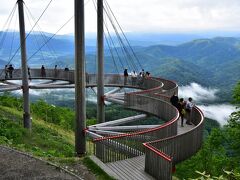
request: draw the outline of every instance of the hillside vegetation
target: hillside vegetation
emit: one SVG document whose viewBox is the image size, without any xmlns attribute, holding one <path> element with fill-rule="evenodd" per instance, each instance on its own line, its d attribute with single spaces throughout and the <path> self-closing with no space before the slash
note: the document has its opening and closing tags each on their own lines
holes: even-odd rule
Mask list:
<svg viewBox="0 0 240 180">
<path fill-rule="evenodd" d="M 36 156 L 43 157 L 61 165 L 66 163 L 69 167 L 73 164 L 79 163 L 85 163 L 94 170 L 98 169 L 88 158 L 80 159 L 75 159 L 74 146 L 74 135 L 73 131 L 74 127 L 73 118 L 73 111 L 67 108 L 52 106 L 41 100 L 35 103 L 31 104 L 31 111 L 33 118 L 33 127 L 31 133 L 26 130 L 22 127 L 22 100 L 12 97 L 7 94 L 0 96 L 0 143 L 24 151 L 28 152 Z M 177 165 L 177 172 L 173 175 L 181 179 L 186 178 L 198 178 L 199 174 L 194 172 L 199 170 L 201 175 L 221 176 L 225 171 L 230 172 L 235 175 L 240 173 L 239 165 L 240 161 L 240 141 L 239 110 L 231 116 L 228 125 L 221 127 L 215 121 L 209 120 L 205 122 L 205 141 L 202 149 L 194 156 L 190 159 Z M 107 117 L 111 120 L 121 117 L 119 113 L 122 111 L 126 116 L 128 111 L 117 109 L 113 106 L 107 108 Z M 234 90 L 234 101 L 239 107 L 240 84 L 239 83 Z M 105 175 L 101 170 L 97 170 L 96 174 L 100 174 L 105 179 L 112 179 Z M 89 117 L 95 116 L 95 111 L 90 109 Z M 86 121 L 88 125 L 94 123 L 94 118 Z M 91 148 L 92 144 L 88 143 L 88 153 Z"/>
<path fill-rule="evenodd" d="M 87 156 L 83 158 L 76 158 L 75 155 L 74 142 L 75 144 L 74 134 L 73 111 L 67 108 L 52 106 L 40 100 L 40 101 L 34 104 L 31 104 L 32 118 L 33 116 L 32 124 L 32 128 L 31 132 L 23 128 L 22 119 L 22 100 L 5 94 L 6 95 L 0 96 L 0 144 L 2 145 L 11 147 L 31 154 L 35 156 L 43 158 L 86 178 L 93 175 L 90 174 L 85 166 L 87 166 L 96 175 L 97 179 L 111 179 L 108 175 L 96 166 Z M 87 145 L 88 150 L 93 148 L 90 141 Z M 44 112 L 47 110 L 49 114 L 44 114 Z"/>
<path fill-rule="evenodd" d="M 240 81 L 234 89 L 233 95 L 234 101 L 238 108 L 230 117 L 228 124 L 220 128 L 212 129 L 209 135 L 205 140 L 204 144 L 201 150 L 194 156 L 188 160 L 184 161 L 184 162 L 177 165 L 177 170 L 175 175 L 181 179 L 185 178 L 209 179 L 212 177 L 212 179 L 231 179 L 236 180 L 240 179 L 240 117 Z M 203 177 L 197 178 L 200 176 L 195 171 L 204 172 L 199 174 Z"/>
</svg>

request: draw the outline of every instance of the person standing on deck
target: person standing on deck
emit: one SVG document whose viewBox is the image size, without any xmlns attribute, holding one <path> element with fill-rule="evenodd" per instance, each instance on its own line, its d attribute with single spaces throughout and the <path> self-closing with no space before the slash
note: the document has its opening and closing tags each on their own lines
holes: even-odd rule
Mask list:
<svg viewBox="0 0 240 180">
<path fill-rule="evenodd" d="M 186 116 L 187 119 L 186 124 L 191 125 L 192 125 L 191 119 L 192 117 L 192 108 L 196 105 L 192 102 L 192 98 L 190 96 L 186 104 L 186 107 L 185 107 L 187 118 Z"/>
<path fill-rule="evenodd" d="M 55 65 L 54 72 L 54 78 L 57 78 L 58 74 L 57 65 Z"/>
<path fill-rule="evenodd" d="M 146 76 L 144 69 L 142 69 L 141 74 L 143 78 L 145 78 L 145 74 Z"/>
<path fill-rule="evenodd" d="M 9 76 L 11 78 L 12 78 L 12 74 L 14 70 L 13 66 L 12 65 L 11 63 L 8 68 Z"/>
<path fill-rule="evenodd" d="M 186 103 L 183 98 L 180 98 L 179 102 L 178 103 L 178 107 L 177 108 L 179 112 L 181 120 L 181 126 L 184 127 L 183 125 L 184 119 L 185 113 L 186 115 L 185 109 Z"/>
<path fill-rule="evenodd" d="M 127 83 L 128 73 L 126 68 L 124 71 L 124 85 L 128 84 Z"/>
<path fill-rule="evenodd" d="M 28 77 L 31 82 L 31 78 L 30 67 L 28 67 Z"/>
<path fill-rule="evenodd" d="M 179 99 L 175 92 L 174 93 L 173 95 L 170 99 L 171 104 L 177 108 L 178 106 Z"/>
<path fill-rule="evenodd" d="M 9 73 L 8 69 L 8 65 L 5 65 L 5 70 L 4 68 L 5 72 L 5 79 L 9 78 L 8 77 L 8 73 Z"/>
<path fill-rule="evenodd" d="M 41 70 L 41 77 L 46 77 L 46 73 L 44 65 L 42 65 Z"/>
</svg>

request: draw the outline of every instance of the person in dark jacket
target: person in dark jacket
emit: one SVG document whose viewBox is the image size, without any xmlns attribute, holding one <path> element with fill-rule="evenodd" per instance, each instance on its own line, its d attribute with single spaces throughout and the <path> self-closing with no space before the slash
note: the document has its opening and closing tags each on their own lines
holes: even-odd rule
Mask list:
<svg viewBox="0 0 240 180">
<path fill-rule="evenodd" d="M 46 77 L 46 73 L 44 65 L 42 65 L 41 70 L 41 77 Z"/>
<path fill-rule="evenodd" d="M 179 99 L 175 92 L 174 93 L 173 95 L 170 99 L 171 104 L 177 108 L 178 106 Z"/>
<path fill-rule="evenodd" d="M 184 127 L 183 125 L 184 119 L 185 113 L 186 115 L 185 109 L 186 103 L 183 98 L 180 98 L 179 102 L 178 103 L 178 107 L 177 108 L 179 112 L 181 120 L 181 126 Z"/>
<path fill-rule="evenodd" d="M 14 70 L 13 66 L 12 65 L 11 63 L 8 68 L 9 76 L 11 78 L 12 78 L 12 74 Z"/>
<path fill-rule="evenodd" d="M 8 65 L 5 65 L 5 79 L 9 78 L 8 77 L 9 70 L 8 69 Z"/>
<path fill-rule="evenodd" d="M 126 68 L 124 71 L 124 85 L 126 85 L 127 84 L 128 72 Z"/>
</svg>

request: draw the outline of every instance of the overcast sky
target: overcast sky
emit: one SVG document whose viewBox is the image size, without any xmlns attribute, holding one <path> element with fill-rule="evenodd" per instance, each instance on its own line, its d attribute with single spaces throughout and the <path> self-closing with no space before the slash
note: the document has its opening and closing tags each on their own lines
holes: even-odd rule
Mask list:
<svg viewBox="0 0 240 180">
<path fill-rule="evenodd" d="M 160 0 L 107 0 L 125 32 L 192 32 L 213 31 L 238 31 L 240 28 L 240 0 Z M 50 6 L 40 21 L 39 24 L 43 31 L 55 33 L 73 14 L 73 8 L 74 0 L 53 0 Z M 86 17 L 86 32 L 94 32 L 96 29 L 96 14 L 92 0 L 85 0 L 86 8 L 85 19 Z M 25 4 L 30 10 L 33 16 L 37 19 L 47 5 L 50 0 L 25 0 Z M 4 24 L 14 5 L 17 0 L 0 0 L 0 30 L 2 30 Z M 59 32 L 58 34 L 73 33 L 73 20 L 66 27 Z M 13 29 L 19 26 L 13 21 L 11 28 Z M 27 31 L 30 29 L 29 22 L 26 18 Z"/>
</svg>

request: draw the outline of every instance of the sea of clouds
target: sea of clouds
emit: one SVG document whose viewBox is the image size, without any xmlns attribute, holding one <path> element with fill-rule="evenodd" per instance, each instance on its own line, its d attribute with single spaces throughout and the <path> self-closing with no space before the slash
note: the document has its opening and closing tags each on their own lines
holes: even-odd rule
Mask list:
<svg viewBox="0 0 240 180">
<path fill-rule="evenodd" d="M 193 82 L 188 85 L 179 87 L 179 97 L 183 97 L 186 101 L 189 97 L 192 97 L 195 103 L 203 112 L 205 117 L 207 117 L 216 120 L 222 125 L 226 124 L 232 112 L 236 111 L 236 107 L 230 104 L 224 103 L 226 104 L 216 104 L 214 103 L 218 98 L 216 94 L 219 90 L 214 88 L 204 87 L 199 84 Z M 48 94 L 50 94 L 51 98 L 57 99 L 59 100 L 70 99 L 74 100 L 74 89 L 65 89 L 43 90 L 34 90 L 30 89 L 30 94 L 34 96 L 38 96 L 40 98 L 49 97 Z M 92 90 L 88 89 L 86 91 L 86 97 L 87 101 L 96 103 L 96 96 Z M 15 93 L 20 95 L 23 92 L 19 91 L 15 91 Z"/>
<path fill-rule="evenodd" d="M 221 125 L 225 125 L 227 122 L 231 113 L 235 111 L 236 107 L 230 104 L 214 104 L 214 101 L 218 99 L 219 98 L 215 95 L 219 90 L 217 89 L 204 87 L 198 84 L 193 82 L 188 85 L 179 87 L 179 97 L 183 97 L 186 101 L 189 97 L 192 97 L 195 103 L 203 112 L 205 117 L 207 117 L 218 121 Z"/>
</svg>

